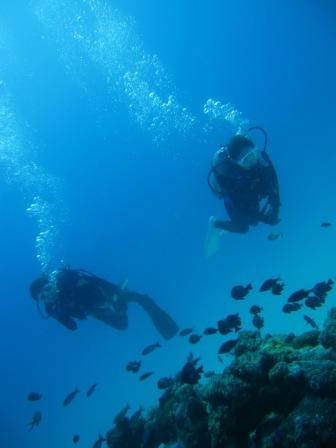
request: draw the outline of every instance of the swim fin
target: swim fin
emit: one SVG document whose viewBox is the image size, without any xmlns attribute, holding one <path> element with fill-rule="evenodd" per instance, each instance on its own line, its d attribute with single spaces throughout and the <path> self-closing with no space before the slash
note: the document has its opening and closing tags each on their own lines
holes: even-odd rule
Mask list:
<svg viewBox="0 0 336 448">
<path fill-rule="evenodd" d="M 220 238 L 224 232 L 224 230 L 216 228 L 214 224 L 216 220 L 216 216 L 211 216 L 209 219 L 208 224 L 208 228 L 205 243 L 204 249 L 205 251 L 205 256 L 208 257 L 214 254 L 219 250 L 220 244 Z"/>
<path fill-rule="evenodd" d="M 169 314 L 154 303 L 152 303 L 151 306 L 146 306 L 144 308 L 151 320 L 154 326 L 163 338 L 167 340 L 170 339 L 176 335 L 179 329 L 178 325 L 176 323 Z"/>
<path fill-rule="evenodd" d="M 144 310 L 148 315 L 156 329 L 164 339 L 170 339 L 176 335 L 179 329 L 179 328 L 175 321 L 170 317 L 168 313 L 161 308 L 155 303 L 153 299 L 147 295 L 129 292 L 127 298 L 128 301 L 138 303 Z"/>
</svg>

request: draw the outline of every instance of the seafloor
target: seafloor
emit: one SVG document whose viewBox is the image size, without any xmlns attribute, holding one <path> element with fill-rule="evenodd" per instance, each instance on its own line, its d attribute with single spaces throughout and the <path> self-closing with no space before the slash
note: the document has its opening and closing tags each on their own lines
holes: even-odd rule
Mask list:
<svg viewBox="0 0 336 448">
<path fill-rule="evenodd" d="M 129 417 L 127 407 L 114 418 L 114 425 L 106 435 L 109 448 L 294 448 L 336 448 L 336 308 L 331 308 L 322 331 L 309 331 L 297 337 L 293 334 L 261 337 L 260 332 L 241 331 L 233 351 L 233 362 L 220 374 L 215 374 L 200 382 L 203 372 L 198 360 L 190 356 L 182 369 L 173 379 L 164 379 L 163 383 L 166 387 L 156 407 L 146 413 L 140 410 Z"/>
</svg>

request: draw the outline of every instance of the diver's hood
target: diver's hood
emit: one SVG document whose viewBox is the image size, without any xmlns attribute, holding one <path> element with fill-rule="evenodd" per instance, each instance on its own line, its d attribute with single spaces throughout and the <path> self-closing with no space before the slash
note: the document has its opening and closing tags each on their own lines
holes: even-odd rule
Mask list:
<svg viewBox="0 0 336 448">
<path fill-rule="evenodd" d="M 40 294 L 45 286 L 48 282 L 48 280 L 47 276 L 41 276 L 41 277 L 33 281 L 31 285 L 30 286 L 30 293 L 31 297 L 35 300 L 38 300 Z"/>
<path fill-rule="evenodd" d="M 41 301 L 45 303 L 53 301 L 55 297 L 58 293 L 57 282 L 57 275 L 58 271 L 54 271 L 48 275 L 44 275 L 37 279 L 31 284 L 30 289 L 30 293 L 32 298 L 37 301 Z"/>
</svg>

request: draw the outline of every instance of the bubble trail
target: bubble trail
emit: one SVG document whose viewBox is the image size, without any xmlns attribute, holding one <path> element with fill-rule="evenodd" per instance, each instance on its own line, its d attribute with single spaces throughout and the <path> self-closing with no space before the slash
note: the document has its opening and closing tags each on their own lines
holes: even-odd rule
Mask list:
<svg viewBox="0 0 336 448">
<path fill-rule="evenodd" d="M 243 117 L 242 113 L 236 109 L 229 103 L 224 104 L 219 101 L 209 98 L 206 102 L 203 108 L 203 111 L 207 119 L 211 122 L 219 122 L 227 124 L 234 129 L 237 133 L 242 134 L 246 133 L 249 126 L 249 120 Z"/>
<path fill-rule="evenodd" d="M 125 104 L 133 120 L 152 135 L 153 140 L 157 143 L 165 141 L 173 135 L 185 136 L 196 126 L 197 120 L 187 108 L 180 105 L 176 98 L 176 90 L 163 67 L 156 56 L 147 54 L 141 40 L 135 31 L 133 21 L 122 16 L 119 11 L 113 9 L 107 3 L 97 0 L 37 0 L 33 3 L 36 16 L 47 32 L 47 35 L 55 41 L 60 55 L 67 69 L 88 94 L 90 90 L 89 85 L 90 81 L 84 77 L 89 68 L 93 66 L 98 69 L 103 76 L 105 87 L 109 94 L 111 104 L 121 102 Z"/>
<path fill-rule="evenodd" d="M 2 174 L 5 181 L 18 187 L 22 193 L 27 204 L 26 212 L 36 221 L 37 233 L 35 240 L 36 256 L 43 272 L 49 271 L 60 262 L 56 254 L 59 249 L 58 237 L 60 225 L 64 223 L 65 217 L 64 207 L 61 198 L 61 185 L 59 180 L 50 176 L 32 160 L 34 153 L 32 145 L 24 139 L 21 131 L 22 127 L 16 116 L 12 100 L 3 81 L 0 81 L 0 161 Z"/>
<path fill-rule="evenodd" d="M 125 17 L 118 11 L 102 0 L 33 0 L 34 13 L 45 30 L 48 37 L 55 41 L 59 54 L 63 61 L 67 71 L 76 79 L 76 83 L 89 95 L 92 81 L 89 74 L 92 67 L 98 68 L 103 77 L 106 89 L 109 94 L 110 104 L 117 106 L 120 102 L 125 104 L 131 117 L 141 128 L 150 133 L 154 142 L 158 144 L 165 143 L 172 137 L 199 137 L 200 130 L 207 134 L 211 133 L 215 124 L 229 125 L 236 133 L 244 133 L 250 123 L 239 111 L 230 104 L 211 99 L 207 100 L 199 117 L 192 113 L 177 100 L 176 89 L 156 55 L 151 55 L 146 52 L 143 43 L 134 28 L 134 20 Z"/>
</svg>

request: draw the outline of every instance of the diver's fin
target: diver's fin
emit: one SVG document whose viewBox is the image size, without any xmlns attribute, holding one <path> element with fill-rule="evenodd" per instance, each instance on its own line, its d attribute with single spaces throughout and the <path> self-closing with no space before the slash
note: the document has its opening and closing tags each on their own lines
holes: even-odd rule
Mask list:
<svg viewBox="0 0 336 448">
<path fill-rule="evenodd" d="M 148 296 L 137 294 L 137 298 L 136 302 L 146 311 L 152 322 L 155 327 L 162 337 L 167 340 L 170 339 L 176 335 L 179 329 L 178 325 L 168 313 L 161 308 Z M 158 348 L 160 346 L 159 341 L 157 344 Z"/>
<path fill-rule="evenodd" d="M 220 244 L 220 238 L 221 236 L 224 232 L 224 230 L 216 228 L 214 225 L 216 218 L 215 216 L 211 216 L 209 219 L 208 224 L 208 228 L 206 237 L 205 242 L 204 251 L 205 249 L 205 256 L 208 257 L 214 254 L 219 250 Z"/>
<path fill-rule="evenodd" d="M 127 279 L 123 280 L 123 281 L 118 284 L 120 285 L 118 285 L 120 289 L 124 291 L 128 291 L 128 283 L 129 283 L 128 279 Z"/>
<path fill-rule="evenodd" d="M 151 320 L 153 324 L 162 337 L 167 340 L 173 338 L 177 333 L 179 329 L 178 325 L 176 323 L 168 313 L 155 304 L 151 305 L 153 306 L 144 308 Z"/>
</svg>

